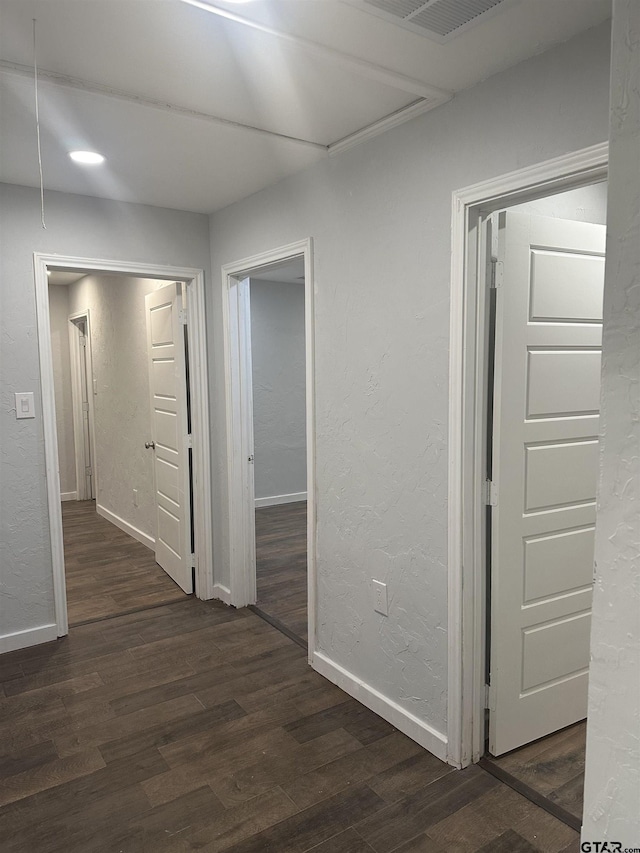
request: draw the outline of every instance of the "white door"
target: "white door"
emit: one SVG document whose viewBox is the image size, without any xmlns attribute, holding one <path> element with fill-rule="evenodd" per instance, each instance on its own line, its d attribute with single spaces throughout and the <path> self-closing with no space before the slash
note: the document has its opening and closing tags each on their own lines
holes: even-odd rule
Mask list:
<svg viewBox="0 0 640 853">
<path fill-rule="evenodd" d="M 146 444 L 154 455 L 156 518 L 156 536 L 155 543 L 156 561 L 186 593 L 193 592 L 191 553 L 191 533 L 186 376 L 184 330 L 182 322 L 182 285 L 173 283 L 145 296 L 152 432 Z"/>
<path fill-rule="evenodd" d="M 490 678 L 489 752 L 499 755 L 586 717 L 593 565 L 593 546 L 598 455 L 600 376 L 605 239 L 605 226 L 507 212 L 499 215 L 498 258 L 500 264 L 496 297 L 496 334 L 493 423 L 492 480 L 497 489 L 491 513 Z"/>
</svg>

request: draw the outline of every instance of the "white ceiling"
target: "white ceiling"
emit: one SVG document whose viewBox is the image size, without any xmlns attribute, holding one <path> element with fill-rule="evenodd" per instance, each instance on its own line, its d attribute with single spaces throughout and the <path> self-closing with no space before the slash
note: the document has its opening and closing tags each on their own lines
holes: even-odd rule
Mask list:
<svg viewBox="0 0 640 853">
<path fill-rule="evenodd" d="M 0 180 L 33 186 L 39 182 L 34 109 L 32 18 L 37 18 L 40 114 L 44 179 L 46 188 L 201 212 L 218 210 L 326 157 L 331 146 L 410 106 L 401 119 L 437 106 L 462 89 L 605 20 L 610 14 L 610 0 L 508 0 L 502 11 L 443 46 L 338 0 L 256 0 L 241 4 L 215 0 L 219 9 L 246 20 L 230 20 L 176 0 L 0 0 L 0 93 L 2 101 Z M 108 159 L 102 167 L 81 168 L 67 158 L 72 148 L 98 149 Z"/>
<path fill-rule="evenodd" d="M 300 256 L 257 272 L 251 276 L 251 281 L 258 281 L 299 284 L 304 283 L 304 257 Z"/>
<path fill-rule="evenodd" d="M 76 272 L 52 270 L 48 274 L 48 282 L 50 285 L 67 286 L 73 284 L 83 278 L 88 274 L 87 271 Z"/>
</svg>

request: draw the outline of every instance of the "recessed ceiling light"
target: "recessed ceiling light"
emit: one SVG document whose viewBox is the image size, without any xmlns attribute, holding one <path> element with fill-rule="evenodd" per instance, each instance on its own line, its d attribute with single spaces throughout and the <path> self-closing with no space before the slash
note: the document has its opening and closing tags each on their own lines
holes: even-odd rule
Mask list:
<svg viewBox="0 0 640 853">
<path fill-rule="evenodd" d="M 78 163 L 92 165 L 104 163 L 105 157 L 97 152 L 86 151 L 70 151 L 69 155 L 71 159 Z"/>
</svg>

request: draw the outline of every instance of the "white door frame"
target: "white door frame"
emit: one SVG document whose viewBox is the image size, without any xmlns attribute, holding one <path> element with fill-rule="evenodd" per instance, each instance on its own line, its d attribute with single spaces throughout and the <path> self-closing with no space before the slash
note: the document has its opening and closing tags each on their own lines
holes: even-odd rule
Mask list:
<svg viewBox="0 0 640 853">
<path fill-rule="evenodd" d="M 87 496 L 85 486 L 86 482 L 85 467 L 90 463 L 92 470 L 92 487 L 93 497 L 97 498 L 97 469 L 95 455 L 95 430 L 93 377 L 90 312 L 88 308 L 69 315 L 69 332 L 72 400 L 73 410 L 74 442 L 76 480 L 76 494 L 77 500 L 91 499 L 91 495 Z M 80 358 L 86 358 L 87 390 L 89 409 L 89 429 L 91 453 L 90 459 L 86 460 L 83 436 L 84 428 L 82 413 L 82 399 Z M 79 340 L 79 329 L 75 321 L 84 319 L 86 344 L 82 354 Z"/>
<path fill-rule="evenodd" d="M 304 257 L 305 275 L 306 432 L 307 456 L 307 536 L 309 660 L 314 651 L 316 584 L 315 561 L 315 411 L 313 246 L 310 238 L 222 266 L 222 283 L 226 404 L 230 566 L 230 588 L 222 591 L 227 601 L 238 608 L 256 602 L 256 575 L 254 525 L 255 500 L 253 485 L 253 472 L 247 463 L 248 457 L 253 455 L 252 390 L 250 371 L 250 326 L 248 288 L 238 286 L 256 270 L 300 256 Z"/>
<path fill-rule="evenodd" d="M 68 629 L 58 452 L 53 377 L 47 269 L 82 270 L 98 273 L 116 273 L 133 276 L 186 282 L 189 318 L 190 386 L 192 410 L 194 517 L 196 565 L 196 594 L 199 599 L 213 598 L 213 571 L 211 473 L 209 435 L 209 398 L 203 270 L 123 261 L 73 257 L 35 252 L 34 269 L 42 401 L 42 410 L 51 550 L 52 555 L 56 624 L 58 636 L 67 635 Z"/>
<path fill-rule="evenodd" d="M 448 761 L 455 766 L 464 767 L 479 760 L 484 753 L 485 681 L 485 558 L 483 546 L 484 502 L 484 482 L 486 387 L 484 380 L 486 364 L 487 338 L 485 327 L 484 301 L 477 298 L 484 281 L 483 249 L 478 238 L 480 217 L 505 207 L 604 180 L 607 176 L 608 143 L 603 143 L 456 191 L 452 195 L 452 254 L 451 277 L 450 352 L 448 552 Z"/>
</svg>

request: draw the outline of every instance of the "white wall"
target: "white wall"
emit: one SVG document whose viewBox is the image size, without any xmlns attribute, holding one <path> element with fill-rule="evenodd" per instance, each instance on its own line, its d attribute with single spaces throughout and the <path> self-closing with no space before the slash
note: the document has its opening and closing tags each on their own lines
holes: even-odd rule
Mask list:
<svg viewBox="0 0 640 853">
<path fill-rule="evenodd" d="M 67 499 L 75 499 L 76 483 L 75 456 L 70 363 L 69 330 L 69 293 L 66 286 L 49 285 L 50 321 L 54 382 L 61 496 Z"/>
<path fill-rule="evenodd" d="M 274 498 L 270 503 L 278 503 L 278 497 L 294 495 L 306 496 L 305 337 L 305 291 L 303 283 L 282 283 L 251 278 L 250 287 L 253 388 L 255 499 Z"/>
<path fill-rule="evenodd" d="M 640 847 L 640 502 L 639 497 L 640 469 L 640 4 L 635 0 L 614 0 L 614 20 L 611 95 L 610 182 L 604 305 L 601 467 L 596 525 L 596 577 L 593 606 L 583 829 L 583 841 L 618 841 L 623 849 Z"/>
<path fill-rule="evenodd" d="M 37 189 L 8 185 L 0 186 L 0 362 L 2 371 L 0 394 L 0 639 L 21 631 L 25 633 L 4 643 L 25 644 L 38 638 L 37 628 L 54 623 L 53 585 L 46 488 L 33 267 L 33 251 L 75 256 L 133 261 L 203 268 L 209 280 L 210 258 L 207 216 L 54 192 L 46 192 L 47 230 L 41 229 L 39 193 Z M 36 419 L 15 420 L 13 395 L 15 391 L 34 391 L 36 400 Z"/>
<path fill-rule="evenodd" d="M 228 583 L 229 547 L 225 509 L 226 465 L 223 385 L 220 266 L 310 236 L 314 239 L 317 472 L 317 644 L 336 679 L 343 669 L 352 688 L 364 681 L 363 695 L 376 696 L 380 709 L 411 717 L 442 748 L 447 716 L 447 438 L 451 191 L 607 139 L 608 129 L 609 29 L 605 24 L 456 96 L 451 102 L 350 151 L 323 162 L 214 215 L 211 222 L 212 256 L 215 260 L 213 332 L 215 372 L 212 428 L 220 508 L 214 532 L 219 582 Z M 389 617 L 374 614 L 370 578 L 388 583 Z"/>
<path fill-rule="evenodd" d="M 605 225 L 607 209 L 607 181 L 565 192 L 559 193 L 543 198 L 511 207 L 508 209 L 549 217 Z"/>
<path fill-rule="evenodd" d="M 106 511 L 155 540 L 155 508 L 153 482 L 153 456 L 143 443 L 152 437 L 146 331 L 145 296 L 167 282 L 113 275 L 88 275 L 68 287 L 71 314 L 89 309 L 90 316 L 94 387 L 94 427 L 95 433 L 94 464 L 97 471 L 97 511 Z M 133 505 L 133 489 L 138 489 L 137 506 Z"/>
</svg>

